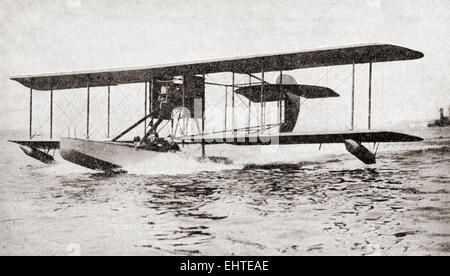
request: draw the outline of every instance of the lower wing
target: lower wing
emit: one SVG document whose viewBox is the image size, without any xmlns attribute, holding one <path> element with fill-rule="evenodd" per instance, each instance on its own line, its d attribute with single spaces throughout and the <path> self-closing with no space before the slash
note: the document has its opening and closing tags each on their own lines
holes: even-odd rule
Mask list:
<svg viewBox="0 0 450 276">
<path fill-rule="evenodd" d="M 221 144 L 244 145 L 263 145 L 278 144 L 282 145 L 297 144 L 314 144 L 337 143 L 343 143 L 347 140 L 353 140 L 359 143 L 370 143 L 405 142 L 416 142 L 424 140 L 419 137 L 401 133 L 386 131 L 371 131 L 369 132 L 351 132 L 335 133 L 313 134 L 296 134 L 290 133 L 275 135 L 263 135 L 259 136 L 253 135 L 231 136 L 222 137 L 194 136 L 180 137 L 176 138 L 183 143 L 188 144 L 200 144 L 204 143 L 209 144 Z"/>
</svg>

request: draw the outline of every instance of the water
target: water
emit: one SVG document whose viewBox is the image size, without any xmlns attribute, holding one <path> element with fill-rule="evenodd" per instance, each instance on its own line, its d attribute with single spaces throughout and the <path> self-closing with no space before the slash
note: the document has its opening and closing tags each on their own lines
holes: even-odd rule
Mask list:
<svg viewBox="0 0 450 276">
<path fill-rule="evenodd" d="M 345 152 L 342 145 L 324 147 L 324 152 L 319 152 L 316 146 L 285 146 L 262 153 L 260 148 L 240 148 L 232 147 L 216 149 L 217 154 L 228 155 L 235 161 L 233 165 L 194 162 L 192 158 L 184 165 L 178 162 L 171 169 L 157 174 L 148 174 L 148 169 L 137 166 L 130 174 L 108 175 L 97 173 L 63 162 L 55 166 L 43 165 L 23 155 L 16 146 L 1 141 L 0 182 L 0 254 L 65 255 L 127 254 L 150 255 L 336 255 L 450 255 L 450 128 L 416 130 L 426 141 L 412 144 L 391 144 L 382 146 L 378 155 L 378 164 L 367 167 Z M 172 166 L 171 160 L 160 160 Z M 10 133 L 2 133 L 2 137 L 9 137 Z"/>
</svg>

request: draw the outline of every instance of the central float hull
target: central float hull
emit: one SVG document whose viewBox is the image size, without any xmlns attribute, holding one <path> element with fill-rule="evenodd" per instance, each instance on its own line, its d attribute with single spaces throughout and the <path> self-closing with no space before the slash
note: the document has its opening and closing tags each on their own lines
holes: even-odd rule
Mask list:
<svg viewBox="0 0 450 276">
<path fill-rule="evenodd" d="M 162 152 L 157 152 L 135 148 L 133 144 L 103 141 L 97 141 L 69 138 L 61 138 L 60 145 L 60 153 L 63 158 L 68 161 L 87 168 L 95 170 L 109 171 L 118 170 L 131 166 L 144 160 L 148 162 L 152 159 L 159 156 L 169 154 Z"/>
</svg>

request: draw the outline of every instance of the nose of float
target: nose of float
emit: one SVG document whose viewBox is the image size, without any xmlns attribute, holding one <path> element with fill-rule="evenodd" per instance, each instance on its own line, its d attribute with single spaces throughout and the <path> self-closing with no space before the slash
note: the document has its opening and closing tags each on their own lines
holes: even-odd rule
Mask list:
<svg viewBox="0 0 450 276">
<path fill-rule="evenodd" d="M 376 158 L 375 154 L 359 143 L 353 140 L 349 139 L 344 141 L 345 146 L 348 152 L 355 156 L 357 158 L 364 163 L 368 165 L 377 163 L 376 162 Z"/>
</svg>

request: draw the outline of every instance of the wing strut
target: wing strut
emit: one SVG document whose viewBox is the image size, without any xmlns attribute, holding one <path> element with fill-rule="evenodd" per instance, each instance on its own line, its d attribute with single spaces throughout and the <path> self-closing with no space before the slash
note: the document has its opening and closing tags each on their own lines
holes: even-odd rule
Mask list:
<svg viewBox="0 0 450 276">
<path fill-rule="evenodd" d="M 265 112 L 264 95 L 264 72 L 264 67 L 262 67 L 261 76 L 261 82 L 262 80 L 261 89 L 261 126 L 265 124 Z"/>
<path fill-rule="evenodd" d="M 154 109 L 153 107 L 154 105 L 153 106 L 154 90 L 154 80 L 152 77 L 150 84 L 149 82 L 150 88 L 150 106 L 149 113 L 153 113 Z M 153 124 L 153 119 L 151 119 L 150 122 L 150 126 L 154 125 Z"/>
<path fill-rule="evenodd" d="M 248 130 L 247 134 L 250 135 L 251 119 L 251 101 L 249 98 L 248 105 Z M 252 82 L 252 77 L 250 73 L 249 78 L 249 85 L 251 88 Z"/>
<path fill-rule="evenodd" d="M 51 90 L 50 93 L 50 139 L 53 139 L 53 90 Z"/>
<path fill-rule="evenodd" d="M 29 138 L 31 141 L 32 137 L 32 121 L 33 103 L 33 88 L 30 88 L 29 97 Z"/>
<path fill-rule="evenodd" d="M 157 113 L 158 109 L 156 109 L 151 113 L 145 116 L 138 121 L 134 124 L 125 130 L 117 136 L 110 141 L 115 142 L 129 132 L 135 128 L 147 119 L 151 117 Z M 151 131 L 152 131 L 153 127 L 149 130 L 144 137 L 148 136 L 147 134 Z"/>
<path fill-rule="evenodd" d="M 232 129 L 234 130 L 236 128 L 235 125 L 235 74 L 236 73 L 232 72 Z"/>
<path fill-rule="evenodd" d="M 283 89 L 283 72 L 284 71 L 280 70 L 280 75 L 279 92 L 279 100 L 277 102 L 278 116 L 278 122 L 281 126 L 282 115 L 281 110 L 282 101 Z"/>
<path fill-rule="evenodd" d="M 90 87 L 88 83 L 87 90 L 87 112 L 86 129 L 86 139 L 89 139 L 89 128 L 90 122 L 89 124 L 90 114 Z"/>
<path fill-rule="evenodd" d="M 368 129 L 371 130 L 371 120 L 372 102 L 372 63 L 370 63 L 369 66 L 369 93 L 368 98 L 369 96 L 368 111 Z"/>
<path fill-rule="evenodd" d="M 228 87 L 226 85 L 225 87 L 225 104 L 224 121 L 224 129 L 226 132 L 227 128 L 227 117 L 228 101 L 228 89 L 227 91 Z"/>
<path fill-rule="evenodd" d="M 156 131 L 158 127 L 163 121 L 163 120 L 160 116 L 157 121 L 153 124 L 149 131 L 146 133 L 137 145 L 136 147 L 140 147 L 145 140 L 152 134 Z"/>
<path fill-rule="evenodd" d="M 351 129 L 353 132 L 354 128 L 354 119 L 355 101 L 355 64 L 353 60 L 352 69 L 352 87 L 351 104 Z"/>
<path fill-rule="evenodd" d="M 109 140 L 110 136 L 110 85 L 108 85 L 107 94 L 107 137 Z"/>
<path fill-rule="evenodd" d="M 145 81 L 144 96 L 144 116 L 148 115 L 147 114 L 147 109 L 148 111 L 147 107 L 148 93 L 148 85 L 147 81 Z M 145 118 L 144 123 L 144 136 L 147 131 L 147 121 Z"/>
<path fill-rule="evenodd" d="M 205 104 L 206 100 L 205 93 L 205 89 L 202 89 L 202 128 L 201 130 L 202 134 L 202 138 L 203 138 L 205 131 L 205 109 L 206 105 Z M 202 144 L 202 158 L 205 158 L 206 156 L 205 142 L 204 142 Z M 205 80 L 205 74 L 203 74 L 203 80 Z M 204 138 L 203 140 L 204 141 Z"/>
</svg>

